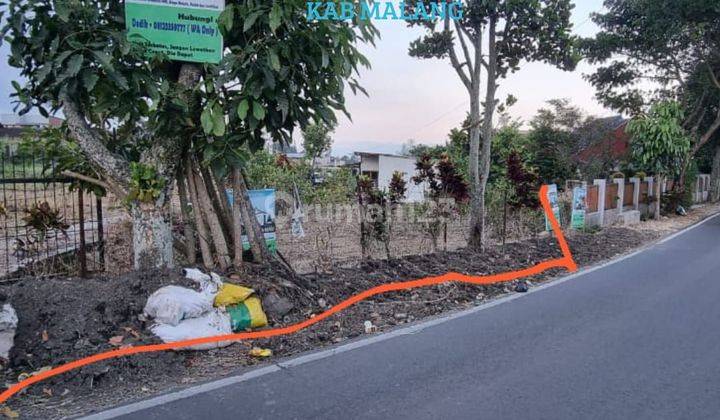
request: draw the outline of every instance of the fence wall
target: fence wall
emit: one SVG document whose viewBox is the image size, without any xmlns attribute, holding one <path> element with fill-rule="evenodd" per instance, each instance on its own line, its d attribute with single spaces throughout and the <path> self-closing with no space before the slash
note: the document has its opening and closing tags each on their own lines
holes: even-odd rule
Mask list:
<svg viewBox="0 0 720 420">
<path fill-rule="evenodd" d="M 621 224 L 625 225 L 639 222 L 641 213 L 649 217 L 654 215 L 654 206 L 656 190 L 653 177 L 648 177 L 643 180 L 637 178 L 605 180 L 595 180 L 592 185 L 588 185 L 587 196 L 587 210 L 586 221 L 589 226 L 604 226 L 616 224 Z M 699 174 L 692 193 L 694 203 L 702 203 L 710 200 L 710 175 Z M 660 186 L 663 193 L 671 190 L 673 186 L 673 181 L 666 181 Z"/>
<path fill-rule="evenodd" d="M 329 207 L 311 206 L 305 209 L 305 220 L 303 224 L 305 236 L 300 238 L 291 235 L 291 220 L 289 215 L 279 215 L 276 220 L 276 228 L 278 249 L 297 271 L 302 273 L 327 270 L 334 264 L 349 263 L 363 258 L 363 248 L 361 242 L 361 230 L 359 218 L 354 206 L 337 206 Z M 440 250 L 455 250 L 467 246 L 469 218 L 465 216 L 457 216 L 447 221 L 447 230 L 441 229 L 434 241 L 427 224 L 408 216 L 411 206 L 404 206 L 402 211 L 407 211 L 405 215 L 395 216 L 390 223 L 391 232 L 389 241 L 390 255 L 394 257 L 425 254 Z M 386 252 L 383 243 L 370 239 L 366 248 L 366 255 L 372 258 L 386 258 Z"/>
<path fill-rule="evenodd" d="M 61 274 L 81 274 L 102 270 L 104 263 L 104 228 L 103 202 L 92 193 L 82 192 L 75 188 L 70 188 L 73 183 L 72 179 L 47 177 L 43 167 L 44 159 L 40 156 L 33 156 L 2 153 L 0 157 L 0 279 L 5 280 L 25 276 L 37 276 Z"/>
</svg>

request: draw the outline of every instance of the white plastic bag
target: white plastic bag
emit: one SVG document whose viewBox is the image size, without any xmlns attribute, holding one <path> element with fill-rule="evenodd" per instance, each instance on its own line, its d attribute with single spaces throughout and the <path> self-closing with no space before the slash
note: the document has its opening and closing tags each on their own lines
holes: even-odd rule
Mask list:
<svg viewBox="0 0 720 420">
<path fill-rule="evenodd" d="M 7 360 L 9 356 L 9 352 L 14 344 L 14 338 L 18 322 L 18 318 L 15 309 L 9 304 L 4 304 L 0 313 L 0 358 Z"/>
<path fill-rule="evenodd" d="M 190 289 L 171 285 L 159 289 L 149 297 L 144 310 L 144 314 L 149 317 L 154 318 L 157 322 L 174 326 L 178 325 L 182 319 L 194 318 L 198 317 L 212 310 L 215 294 L 209 293 L 200 293 Z"/>
<path fill-rule="evenodd" d="M 215 273 L 214 272 L 209 275 L 202 272 L 201 270 L 193 268 L 187 268 L 183 269 L 184 276 L 198 284 L 202 293 L 215 296 L 223 284 L 222 277 Z"/>
<path fill-rule="evenodd" d="M 161 339 L 164 343 L 169 343 L 205 337 L 209 337 L 230 334 L 232 333 L 230 317 L 224 310 L 216 309 L 196 318 L 184 319 L 177 325 L 157 324 L 151 327 L 151 331 Z M 225 341 L 221 342 L 209 343 L 181 348 L 192 350 L 206 350 L 225 347 L 233 343 L 233 341 Z"/>
</svg>

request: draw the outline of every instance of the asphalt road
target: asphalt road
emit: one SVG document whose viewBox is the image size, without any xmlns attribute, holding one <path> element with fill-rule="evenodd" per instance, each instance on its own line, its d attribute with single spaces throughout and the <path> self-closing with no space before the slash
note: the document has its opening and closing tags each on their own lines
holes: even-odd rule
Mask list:
<svg viewBox="0 0 720 420">
<path fill-rule="evenodd" d="M 127 414 L 123 418 L 164 419 L 288 419 L 336 419 L 373 418 L 382 419 L 469 418 L 507 419 L 646 418 L 720 418 L 720 216 L 699 227 L 627 259 L 514 300 L 411 333 L 399 336 L 317 360 L 285 368 L 221 388 Z"/>
</svg>

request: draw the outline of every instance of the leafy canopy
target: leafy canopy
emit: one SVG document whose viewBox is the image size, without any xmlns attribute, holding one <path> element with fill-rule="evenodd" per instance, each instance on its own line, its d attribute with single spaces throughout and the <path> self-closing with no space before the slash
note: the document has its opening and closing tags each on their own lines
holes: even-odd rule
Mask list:
<svg viewBox="0 0 720 420">
<path fill-rule="evenodd" d="M 450 54 L 450 50 L 458 46 L 459 39 L 464 50 L 478 39 L 491 23 L 496 26 L 496 74 L 501 77 L 518 70 L 523 60 L 547 62 L 567 70 L 573 69 L 579 59 L 573 48 L 574 38 L 570 33 L 569 19 L 574 5 L 568 0 L 464 0 L 462 4 L 463 15 L 461 19 L 453 22 L 455 33 L 448 24 L 444 25 L 436 21 L 414 21 L 410 25 L 424 25 L 428 31 L 426 35 L 414 41 L 410 46 L 410 55 L 419 58 L 447 58 Z M 429 8 L 433 1 L 421 1 L 425 8 Z M 472 54 L 467 53 L 465 57 L 469 63 Z M 485 60 L 480 59 L 486 67 L 490 64 Z"/>
<path fill-rule="evenodd" d="M 334 129 L 333 127 L 323 123 L 313 124 L 306 127 L 303 131 L 303 145 L 307 157 L 311 159 L 319 158 L 330 151 L 333 142 L 332 135 Z"/>
<path fill-rule="evenodd" d="M 711 82 L 711 78 L 720 70 L 720 4 L 715 0 L 604 0 L 605 12 L 593 14 L 593 21 L 602 29 L 595 37 L 582 42 L 584 52 L 591 64 L 604 64 L 587 78 L 597 88 L 597 96 L 603 104 L 623 112 L 638 113 L 654 100 L 681 97 L 692 78 L 700 77 L 708 88 L 720 89 L 720 85 Z"/>
<path fill-rule="evenodd" d="M 218 65 L 202 65 L 199 84 L 188 87 L 177 82 L 183 64 L 171 61 L 161 53 L 149 56 L 143 47 L 127 42 L 123 0 L 8 0 L 2 35 L 11 47 L 10 65 L 19 68 L 25 83 L 14 82 L 15 94 L 21 114 L 35 107 L 44 115 L 62 108 L 63 98 L 72 98 L 111 151 L 132 160 L 137 159 L 137 150 L 146 152 L 158 137 L 190 141 L 216 167 L 241 164 L 244 156 L 237 151 L 239 145 L 261 148 L 264 133 L 277 142 L 289 142 L 295 125 L 304 127 L 312 121 L 335 122 L 335 111 L 346 112 L 343 93 L 346 84 L 354 91 L 360 88 L 353 76 L 360 66 L 370 65 L 355 45 L 360 41 L 373 42 L 378 31 L 368 22 L 308 21 L 305 16 L 305 2 L 301 0 L 258 1 L 254 0 L 230 0 L 218 23 L 225 40 L 225 56 Z M 114 128 L 121 134 L 122 148 L 114 144 L 110 134 Z"/>
<path fill-rule="evenodd" d="M 665 175 L 677 175 L 682 166 L 682 162 L 691 146 L 690 140 L 686 132 L 682 127 L 681 123 L 684 117 L 682 108 L 679 103 L 672 101 L 666 101 L 655 104 L 647 114 L 640 115 L 629 123 L 627 129 L 632 138 L 631 144 L 634 160 L 639 169 Z"/>
</svg>

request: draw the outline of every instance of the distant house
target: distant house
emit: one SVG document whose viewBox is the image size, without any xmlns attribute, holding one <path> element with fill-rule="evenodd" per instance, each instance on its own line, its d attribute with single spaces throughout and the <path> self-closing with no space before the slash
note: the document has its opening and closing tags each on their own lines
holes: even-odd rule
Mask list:
<svg viewBox="0 0 720 420">
<path fill-rule="evenodd" d="M 609 134 L 590 144 L 579 152 L 576 156 L 577 161 L 582 164 L 589 164 L 593 162 L 600 162 L 605 166 L 611 170 L 620 170 L 621 164 L 629 158 L 630 154 L 630 135 L 625 131 L 629 120 L 623 120 L 612 129 Z"/>
<path fill-rule="evenodd" d="M 57 127 L 63 124 L 63 120 L 55 117 L 46 118 L 39 115 L 32 115 L 28 114 L 20 116 L 15 114 L 0 114 L 0 150 L 6 155 L 10 155 L 15 153 L 23 135 L 29 130 L 34 129 L 40 129 L 46 127 Z"/>
<path fill-rule="evenodd" d="M 415 172 L 416 166 L 416 158 L 389 154 L 366 152 L 354 152 L 360 158 L 359 167 L 359 173 L 368 176 L 373 180 L 376 187 L 381 190 L 387 190 L 391 181 L 393 174 L 397 171 L 403 174 L 403 178 L 407 184 L 406 202 L 419 202 L 425 200 L 425 190 L 423 185 L 416 185 L 411 179 Z"/>
</svg>

